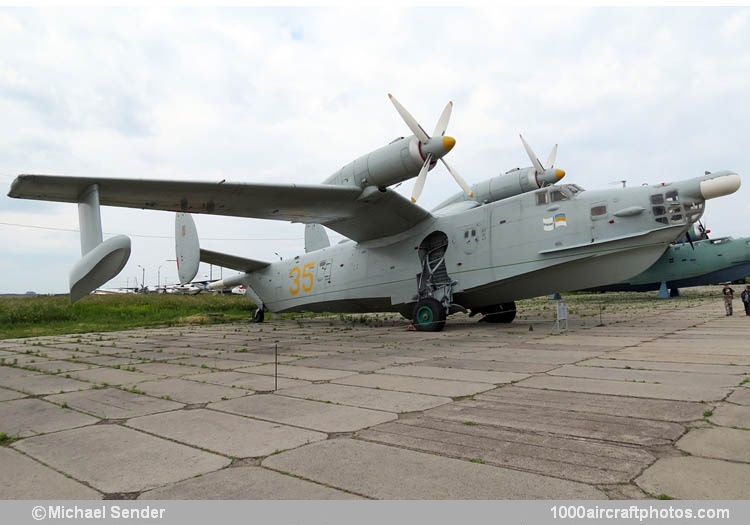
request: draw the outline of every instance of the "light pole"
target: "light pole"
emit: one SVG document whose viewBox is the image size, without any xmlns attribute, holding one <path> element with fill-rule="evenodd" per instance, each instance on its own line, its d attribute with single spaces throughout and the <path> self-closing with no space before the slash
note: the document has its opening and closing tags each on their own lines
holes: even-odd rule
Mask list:
<svg viewBox="0 0 750 525">
<path fill-rule="evenodd" d="M 142 288 L 145 292 L 145 269 L 143 266 L 139 265 L 137 267 L 142 269 L 142 273 L 141 290 Z"/>
</svg>

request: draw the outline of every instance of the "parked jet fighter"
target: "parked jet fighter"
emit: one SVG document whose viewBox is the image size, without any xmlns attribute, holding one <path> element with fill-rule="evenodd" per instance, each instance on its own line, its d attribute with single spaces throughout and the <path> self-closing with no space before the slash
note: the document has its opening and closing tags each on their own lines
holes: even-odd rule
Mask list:
<svg viewBox="0 0 750 525">
<path fill-rule="evenodd" d="M 533 165 L 527 172 L 501 175 L 516 177 L 516 188 L 506 186 L 507 179 L 479 183 L 472 189 L 444 159 L 456 142 L 445 134 L 453 103 L 448 104 L 430 136 L 394 97 L 390 99 L 413 135 L 401 138 L 351 162 L 319 185 L 257 184 L 19 175 L 11 186 L 10 197 L 79 203 L 82 257 L 70 273 L 71 300 L 76 300 L 118 273 L 129 257 L 130 240 L 120 235 L 102 242 L 100 205 L 178 211 L 176 231 L 181 280 L 190 281 L 200 260 L 243 272 L 214 285 L 227 287 L 245 284 L 248 295 L 259 305 L 253 320 L 262 321 L 265 311 L 327 311 L 346 312 L 397 311 L 414 320 L 417 330 L 441 331 L 448 315 L 459 311 L 483 314 L 489 321 L 510 322 L 515 316 L 515 300 L 562 291 L 576 290 L 624 280 L 649 268 L 672 241 L 681 236 L 703 212 L 705 200 L 732 193 L 740 187 L 740 175 L 727 171 L 657 186 L 583 192 L 576 184 L 544 185 L 565 175 L 553 167 L 554 155 L 545 169 L 525 143 Z M 303 255 L 271 263 L 200 249 L 192 214 L 214 214 L 288 221 L 322 225 L 350 239 L 332 247 L 321 238 Z M 468 198 L 453 198 L 430 212 L 415 204 L 428 173 L 440 159 Z M 416 178 L 411 202 L 388 187 L 412 178 Z"/>
</svg>

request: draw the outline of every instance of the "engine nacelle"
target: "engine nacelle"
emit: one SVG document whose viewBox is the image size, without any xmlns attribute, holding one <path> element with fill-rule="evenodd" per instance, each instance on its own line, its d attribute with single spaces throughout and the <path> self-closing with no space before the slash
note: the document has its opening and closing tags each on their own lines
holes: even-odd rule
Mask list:
<svg viewBox="0 0 750 525">
<path fill-rule="evenodd" d="M 374 186 L 381 188 L 387 187 L 417 176 L 424 162 L 419 147 L 419 142 L 414 136 L 406 138 L 399 138 L 385 146 L 356 159 L 325 180 L 323 184 L 330 184 L 365 187 Z"/>
</svg>

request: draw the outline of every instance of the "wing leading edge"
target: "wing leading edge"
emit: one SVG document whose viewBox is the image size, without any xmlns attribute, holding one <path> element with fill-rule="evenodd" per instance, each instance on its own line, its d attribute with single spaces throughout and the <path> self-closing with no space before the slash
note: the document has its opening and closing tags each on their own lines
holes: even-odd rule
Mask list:
<svg viewBox="0 0 750 525">
<path fill-rule="evenodd" d="M 323 225 L 357 242 L 362 242 L 398 234 L 431 217 L 430 213 L 391 190 L 362 192 L 361 188 L 331 185 L 266 184 L 250 183 L 224 183 L 158 180 L 73 177 L 46 175 L 19 175 L 13 182 L 8 196 L 16 198 L 76 203 L 85 190 L 94 184 L 98 185 L 100 204 L 111 206 L 288 221 Z"/>
</svg>

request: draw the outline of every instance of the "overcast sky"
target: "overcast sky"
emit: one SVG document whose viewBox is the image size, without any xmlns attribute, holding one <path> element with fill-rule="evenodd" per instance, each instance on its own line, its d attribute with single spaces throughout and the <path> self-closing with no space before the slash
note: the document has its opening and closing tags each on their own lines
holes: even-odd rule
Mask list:
<svg viewBox="0 0 750 525">
<path fill-rule="evenodd" d="M 565 180 L 590 189 L 663 182 L 698 176 L 705 171 L 735 170 L 746 178 L 738 194 L 708 202 L 704 220 L 715 235 L 750 236 L 750 103 L 750 10 L 746 8 L 388 8 L 162 8 L 0 9 L 0 220 L 0 292 L 66 293 L 69 269 L 80 256 L 76 205 L 10 199 L 6 195 L 13 178 L 20 173 L 250 182 L 318 183 L 353 159 L 409 133 L 386 96 L 391 91 L 427 129 L 432 129 L 447 101 L 455 101 L 448 133 L 458 140 L 449 161 L 470 184 L 529 163 L 517 135 L 522 132 L 543 161 L 558 142 L 557 166 L 568 172 Z M 101 209 L 105 237 L 121 233 L 133 236 L 131 262 L 107 287 L 132 286 L 145 274 L 146 285 L 176 281 L 172 213 L 108 208 Z M 303 252 L 303 225 L 200 215 L 195 218 L 205 248 L 266 260 Z M 431 172 L 419 204 L 430 208 L 459 189 L 440 165 Z M 409 196 L 413 182 L 406 181 L 397 191 Z M 199 276 L 210 273 L 203 264 Z"/>
</svg>

